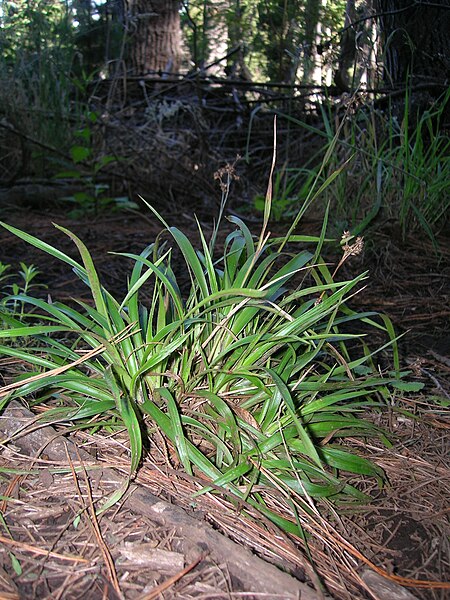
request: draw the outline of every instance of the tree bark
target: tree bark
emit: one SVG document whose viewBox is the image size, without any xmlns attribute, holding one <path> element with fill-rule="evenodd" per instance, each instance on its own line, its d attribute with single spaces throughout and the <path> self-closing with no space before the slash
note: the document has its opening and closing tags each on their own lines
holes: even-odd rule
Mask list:
<svg viewBox="0 0 450 600">
<path fill-rule="evenodd" d="M 416 2 L 401 0 L 375 0 L 374 7 L 378 16 L 383 52 L 384 74 L 385 82 L 393 86 L 404 85 L 408 77 L 410 82 L 414 85 L 419 83 L 442 84 L 448 79 L 450 72 L 450 0 L 423 0 Z"/>
<path fill-rule="evenodd" d="M 163 75 L 176 72 L 180 69 L 182 54 L 180 19 L 179 9 L 180 5 L 179 0 L 125 0 L 127 4 L 128 54 L 128 65 L 132 75 L 158 74 Z"/>
<path fill-rule="evenodd" d="M 303 81 L 308 82 L 311 80 L 311 76 L 317 66 L 317 53 L 315 49 L 315 43 L 317 42 L 318 34 L 318 29 L 320 26 L 321 7 L 322 3 L 318 0 L 307 0 L 305 5 L 304 20 L 304 41 L 303 64 Z"/>
</svg>

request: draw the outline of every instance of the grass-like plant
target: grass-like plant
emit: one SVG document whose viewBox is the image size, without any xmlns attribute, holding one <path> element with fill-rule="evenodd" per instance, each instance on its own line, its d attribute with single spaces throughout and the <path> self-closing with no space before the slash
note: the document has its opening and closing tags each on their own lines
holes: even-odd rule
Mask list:
<svg viewBox="0 0 450 600">
<path fill-rule="evenodd" d="M 405 95 L 403 114 L 401 118 L 364 106 L 350 114 L 347 110 L 340 118 L 336 116 L 331 105 L 322 107 L 322 128 L 314 127 L 287 115 L 282 116 L 323 138 L 324 143 L 321 153 L 311 160 L 318 163 L 324 179 L 330 174 L 339 173 L 330 185 L 324 186 L 319 199 L 323 206 L 330 204 L 335 222 L 352 230 L 354 234 L 362 232 L 379 216 L 396 222 L 400 225 L 403 235 L 413 231 L 422 231 L 436 244 L 435 234 L 447 223 L 450 204 L 450 138 L 442 123 L 450 98 L 449 90 L 428 109 L 418 116 L 411 113 L 411 101 L 408 91 Z M 301 169 L 291 168 L 285 170 L 284 185 L 289 197 L 282 194 L 273 197 L 279 217 L 291 218 L 292 210 L 304 194 L 304 184 L 319 172 L 319 167 L 308 166 Z M 329 153 L 329 148 L 334 148 L 324 166 L 320 154 Z"/>
<path fill-rule="evenodd" d="M 379 213 L 398 222 L 404 237 L 408 232 L 421 230 L 435 243 L 435 232 L 445 223 L 450 205 L 449 183 L 450 179 L 450 138 L 440 124 L 450 98 L 450 90 L 428 110 L 419 115 L 412 114 L 409 93 L 405 94 L 403 115 L 401 119 L 372 110 L 361 110 L 344 125 L 340 141 L 341 153 L 336 153 L 337 162 L 330 161 L 327 168 L 333 171 L 345 160 L 349 160 L 348 166 L 325 192 L 324 197 L 325 203 L 334 198 L 333 205 L 341 216 L 350 215 L 350 228 L 359 223 L 364 226 L 369 224 Z M 333 140 L 335 134 L 331 119 L 324 114 L 324 122 L 329 140 Z"/>
<path fill-rule="evenodd" d="M 275 175 L 271 213 L 272 219 L 277 222 L 295 217 L 298 211 L 298 206 L 303 204 L 310 192 L 312 185 L 316 179 L 317 175 L 317 170 L 305 168 L 300 169 L 296 168 L 291 169 L 284 167 Z M 265 196 L 257 194 L 253 200 L 254 208 L 264 214 L 266 201 Z"/>
<path fill-rule="evenodd" d="M 14 357 L 30 367 L 29 373 L 0 391 L 3 407 L 14 397 L 28 398 L 32 404 L 51 403 L 41 418 L 86 428 L 122 421 L 129 433 L 132 475 L 137 471 L 143 455 L 143 441 L 152 427 L 157 427 L 176 451 L 185 472 L 202 476 L 213 485 L 249 502 L 289 532 L 299 533 L 299 524 L 274 512 L 265 502 L 266 491 L 277 489 L 283 493 L 328 498 L 364 498 L 363 494 L 339 476 L 341 471 L 383 478 L 381 470 L 339 443 L 348 436 L 369 437 L 381 432 L 363 416 L 370 407 L 380 406 L 399 374 L 381 375 L 374 357 L 382 349 L 371 350 L 358 332 L 358 322 L 388 331 L 392 345 L 393 332 L 388 318 L 377 324 L 372 313 L 358 314 L 347 307 L 345 302 L 362 286 L 366 273 L 346 281 L 336 281 L 319 256 L 325 240 L 326 220 L 319 237 L 294 235 L 275 239 L 267 232 L 270 198 L 261 232 L 256 239 L 239 217 L 229 217 L 234 230 L 227 236 L 220 254 L 216 246 L 218 224 L 209 243 L 199 225 L 200 249 L 196 250 L 184 233 L 159 217 L 183 258 L 189 289 L 183 294 L 186 281 L 178 281 L 171 263 L 172 249 L 160 236 L 139 254 L 121 254 L 134 262 L 125 297 L 120 300 L 102 286 L 91 256 L 83 242 L 69 230 L 56 226 L 74 241 L 82 258 L 80 263 L 49 244 L 2 222 L 3 228 L 68 265 L 90 289 L 93 303 L 78 302 L 78 308 L 21 293 L 9 296 L 1 309 L 0 355 Z M 359 250 L 361 239 L 352 245 L 346 238 L 341 263 Z M 9 309 L 18 303 L 31 309 L 19 316 Z M 152 301 L 146 305 L 139 300 L 144 288 L 152 293 Z M 315 250 L 295 249 L 299 245 L 315 245 Z M 394 361 L 398 371 L 398 358 L 394 341 Z M 22 347 L 10 340 L 26 340 Z"/>
<path fill-rule="evenodd" d="M 409 94 L 405 97 L 405 107 L 402 122 L 395 127 L 391 120 L 389 132 L 389 144 L 384 174 L 387 189 L 392 191 L 390 200 L 394 211 L 400 207 L 399 219 L 404 234 L 412 229 L 422 228 L 429 237 L 434 240 L 433 233 L 448 220 L 448 211 L 450 207 L 450 137 L 443 127 L 442 119 L 446 112 L 450 99 L 450 88 L 445 95 L 419 117 L 411 113 Z M 400 202 L 395 202 L 395 197 L 399 198 Z"/>
<path fill-rule="evenodd" d="M 34 280 L 41 272 L 33 265 L 28 265 L 20 261 L 20 269 L 15 273 L 10 272 L 11 265 L 5 264 L 0 262 L 0 283 L 4 289 L 0 291 L 0 296 L 8 296 L 0 300 L 0 305 L 4 309 L 18 317 L 24 316 L 25 307 L 23 303 L 17 300 L 11 303 L 8 298 L 12 295 L 22 294 L 26 296 L 33 292 L 38 288 L 47 287 L 43 284 L 38 283 Z"/>
</svg>

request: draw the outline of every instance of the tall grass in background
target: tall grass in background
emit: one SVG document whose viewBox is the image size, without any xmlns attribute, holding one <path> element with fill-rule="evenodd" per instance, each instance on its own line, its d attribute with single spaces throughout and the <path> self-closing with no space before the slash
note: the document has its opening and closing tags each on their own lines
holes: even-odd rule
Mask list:
<svg viewBox="0 0 450 600">
<path fill-rule="evenodd" d="M 319 129 L 285 116 L 297 124 L 314 132 L 324 140 L 323 153 L 333 144 L 334 150 L 322 174 L 323 180 L 331 173 L 341 172 L 330 185 L 325 186 L 320 196 L 322 206 L 330 205 L 335 225 L 352 231 L 356 236 L 377 219 L 380 224 L 389 220 L 399 224 L 403 237 L 412 232 L 423 232 L 435 243 L 435 236 L 447 223 L 450 204 L 450 136 L 442 126 L 442 118 L 450 99 L 450 91 L 444 95 L 427 111 L 419 115 L 411 114 L 409 93 L 405 98 L 403 115 L 399 118 L 366 106 L 346 111 L 340 117 L 330 105 L 322 107 L 323 127 Z M 286 169 L 286 175 L 283 189 L 289 190 L 289 199 L 284 195 L 274 196 L 274 204 L 284 208 L 284 215 L 290 217 L 294 206 L 303 198 L 303 183 L 319 172 L 316 167 Z"/>
<path fill-rule="evenodd" d="M 401 376 L 393 331 L 389 319 L 370 313 L 357 314 L 345 304 L 362 286 L 367 274 L 339 282 L 320 256 L 325 243 L 326 217 L 320 237 L 289 234 L 273 238 L 267 230 L 272 200 L 269 188 L 262 229 L 256 237 L 239 217 L 229 217 L 232 228 L 220 249 L 217 243 L 220 220 L 208 241 L 199 225 L 200 246 L 196 249 L 182 231 L 169 225 L 154 211 L 166 231 L 139 254 L 121 254 L 134 262 L 125 297 L 117 298 L 102 285 L 90 253 L 81 240 L 65 228 L 57 227 L 74 241 L 82 258 L 80 263 L 49 244 L 6 224 L 1 225 L 22 239 L 67 264 L 90 290 L 92 302 L 76 306 L 40 299 L 24 292 L 5 297 L 1 306 L 0 355 L 18 358 L 29 371 L 0 392 L 4 408 L 12 398 L 26 398 L 31 405 L 46 406 L 39 419 L 84 428 L 125 425 L 130 441 L 130 478 L 136 473 L 143 455 L 144 440 L 157 428 L 177 454 L 181 468 L 204 479 L 206 487 L 240 498 L 262 512 L 285 530 L 300 535 L 302 530 L 291 509 L 290 498 L 366 499 L 364 495 L 341 474 L 350 473 L 383 479 L 383 471 L 342 444 L 347 437 L 365 438 L 384 434 L 366 417 L 369 410 L 379 410 L 391 395 Z M 386 333 L 386 345 L 372 349 L 361 329 L 362 324 Z M 340 264 L 361 250 L 362 240 L 344 239 Z M 190 284 L 178 279 L 172 264 L 172 243 L 178 250 Z M 380 367 L 378 358 L 389 345 L 394 351 L 394 371 Z M 269 497 L 281 494 L 286 510 L 274 510 Z M 142 291 L 151 289 L 152 302 L 141 302 Z M 20 316 L 13 310 L 19 304 Z"/>
<path fill-rule="evenodd" d="M 390 129 L 388 158 L 393 166 L 392 171 L 387 171 L 387 188 L 398 189 L 400 197 L 400 222 L 404 236 L 410 230 L 421 228 L 433 239 L 433 232 L 448 221 L 448 210 L 450 206 L 450 138 L 449 131 L 441 131 L 441 117 L 450 100 L 450 87 L 448 92 L 436 106 L 422 114 L 417 121 L 417 126 L 412 126 L 416 121 L 416 115 L 410 114 L 408 96 L 406 97 L 403 121 L 392 133 Z M 395 211 L 395 197 L 393 203 Z"/>
</svg>

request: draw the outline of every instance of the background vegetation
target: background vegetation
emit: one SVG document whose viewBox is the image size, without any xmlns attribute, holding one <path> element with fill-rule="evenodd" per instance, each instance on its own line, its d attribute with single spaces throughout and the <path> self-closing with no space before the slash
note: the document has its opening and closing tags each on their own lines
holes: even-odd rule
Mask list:
<svg viewBox="0 0 450 600">
<path fill-rule="evenodd" d="M 262 182 L 271 162 L 271 122 L 275 113 L 279 115 L 278 170 L 273 216 L 278 219 L 289 218 L 301 202 L 335 134 L 340 131 L 330 170 L 346 167 L 323 197 L 322 207 L 331 199 L 333 219 L 361 229 L 377 217 L 399 218 L 402 232 L 418 226 L 430 236 L 444 225 L 448 206 L 448 140 L 447 45 L 448 3 L 415 2 L 409 7 L 394 2 L 297 0 L 293 2 L 244 0 L 161 1 L 147 0 L 95 2 L 36 0 L 29 2 L 2 1 L 0 7 L 0 117 L 0 179 L 5 200 L 16 197 L 5 192 L 15 185 L 32 180 L 46 183 L 33 202 L 45 207 L 56 198 L 70 204 L 73 215 L 126 206 L 140 194 L 161 207 L 168 197 L 197 209 L 216 204 L 211 183 L 214 171 L 245 152 L 238 169 L 242 177 L 236 209 L 245 212 L 261 206 Z M 434 21 L 434 37 L 423 38 L 423 19 Z"/>
</svg>

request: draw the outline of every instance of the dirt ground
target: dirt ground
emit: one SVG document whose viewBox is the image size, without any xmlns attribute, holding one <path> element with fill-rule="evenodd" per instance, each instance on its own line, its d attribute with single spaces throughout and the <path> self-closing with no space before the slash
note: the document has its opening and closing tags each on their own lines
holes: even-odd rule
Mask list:
<svg viewBox="0 0 450 600">
<path fill-rule="evenodd" d="M 132 600 L 169 599 L 319 599 L 409 598 L 445 600 L 450 590 L 450 553 L 449 522 L 450 472 L 448 462 L 450 446 L 450 307 L 449 303 L 450 255 L 448 240 L 440 236 L 440 262 L 428 240 L 416 235 L 402 243 L 396 231 L 385 230 L 368 237 L 364 255 L 348 269 L 370 270 L 370 285 L 352 301 L 362 310 L 376 310 L 389 314 L 399 333 L 408 332 L 400 341 L 402 364 L 412 370 L 412 379 L 426 384 L 422 392 L 395 398 L 383 415 L 372 415 L 390 434 L 393 445 L 389 448 L 376 441 L 369 445 L 352 439 L 353 447 L 385 469 L 388 483 L 381 488 L 376 481 L 353 477 L 350 481 L 374 499 L 369 505 L 341 507 L 337 515 L 331 506 L 319 505 L 306 553 L 304 542 L 283 534 L 247 507 L 245 512 L 228 498 L 212 493 L 192 498 L 203 482 L 186 475 L 167 460 L 165 444 L 153 442 L 135 482 L 121 502 L 97 517 L 93 506 L 116 490 L 125 479 L 129 463 L 126 434 L 105 431 L 93 433 L 42 429 L 15 439 L 0 449 L 0 599 L 69 599 L 124 598 Z M 119 294 L 124 293 L 130 261 L 107 253 L 141 251 L 162 229 L 155 219 L 146 215 L 123 213 L 97 219 L 71 220 L 60 211 L 25 210 L 1 214 L 1 220 L 29 232 L 76 257 L 71 241 L 51 225 L 53 221 L 77 233 L 90 249 L 105 286 Z M 90 298 L 70 269 L 3 230 L 0 234 L 0 261 L 17 269 L 19 261 L 35 265 L 41 272 L 38 281 L 47 285 L 45 293 L 60 301 Z M 0 416 L 0 438 L 8 437 L 21 425 L 32 423 L 33 415 L 17 403 Z M 169 216 L 169 221 L 195 238 L 196 224 L 191 214 Z M 18 367 L 8 359 L 0 359 L 0 370 L 4 384 L 10 382 Z M 320 224 L 311 222 L 307 233 L 315 233 Z"/>
</svg>

